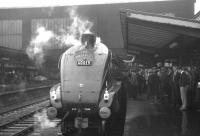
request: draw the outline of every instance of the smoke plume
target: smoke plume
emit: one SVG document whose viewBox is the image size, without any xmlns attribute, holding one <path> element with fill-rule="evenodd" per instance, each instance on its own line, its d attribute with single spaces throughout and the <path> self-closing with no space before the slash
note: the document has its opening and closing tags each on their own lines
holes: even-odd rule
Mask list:
<svg viewBox="0 0 200 136">
<path fill-rule="evenodd" d="M 84 33 L 90 33 L 90 31 L 93 25 L 93 23 L 86 19 L 81 18 L 78 14 L 77 11 L 77 7 L 71 7 L 66 10 L 69 15 L 69 24 L 65 29 L 61 28 L 59 29 L 59 33 L 57 34 L 54 32 L 50 30 L 47 30 L 46 27 L 39 24 L 35 32 L 36 32 L 36 36 L 32 38 L 32 39 L 29 46 L 27 47 L 26 52 L 31 59 L 35 61 L 36 66 L 41 67 L 44 62 L 45 62 L 44 58 L 45 54 L 44 50 L 51 48 L 55 49 L 57 47 L 58 48 L 68 47 L 76 45 L 80 45 L 81 43 L 80 38 L 81 40 L 81 35 Z M 59 45 L 52 45 L 51 41 L 52 39 L 56 40 Z M 56 47 L 52 47 L 52 46 L 56 46 Z"/>
<path fill-rule="evenodd" d="M 48 43 L 50 39 L 54 37 L 54 33 L 51 31 L 46 30 L 45 27 L 39 27 L 36 32 L 36 34 L 37 36 L 32 39 L 29 46 L 28 47 L 26 51 L 30 59 L 31 58 L 36 64 L 36 66 L 40 66 L 44 61 L 44 50 L 45 46 L 48 46 Z"/>
</svg>

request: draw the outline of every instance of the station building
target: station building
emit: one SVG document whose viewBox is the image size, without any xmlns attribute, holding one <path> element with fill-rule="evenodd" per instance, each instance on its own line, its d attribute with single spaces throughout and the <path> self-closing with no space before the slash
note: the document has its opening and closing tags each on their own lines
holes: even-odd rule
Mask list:
<svg viewBox="0 0 200 136">
<path fill-rule="evenodd" d="M 52 31 L 57 34 L 59 34 L 59 28 L 66 29 L 69 24 L 69 15 L 68 10 L 69 6 L 65 6 L 47 7 L 35 7 L 5 8 L 0 8 L 0 53 L 1 73 L 5 73 L 5 71 L 10 71 L 14 69 L 20 69 L 23 71 L 34 71 L 36 68 L 33 63 L 29 59 L 25 51 L 30 44 L 31 40 L 35 34 L 38 25 L 42 25 L 48 30 Z M 167 16 L 170 18 L 183 18 L 192 19 L 194 16 L 194 8 L 195 0 L 162 0 L 164 1 L 146 2 L 115 3 L 109 4 L 85 5 L 81 5 L 77 7 L 77 12 L 79 16 L 92 22 L 94 25 L 92 29 L 97 35 L 101 37 L 102 41 L 116 54 L 123 55 L 127 53 L 127 49 L 133 54 L 135 55 L 144 53 L 145 55 L 139 55 L 142 61 L 144 57 L 149 55 L 149 51 L 145 52 L 144 50 L 152 50 L 150 46 L 146 46 L 145 47 L 146 43 L 141 43 L 134 39 L 133 38 L 134 42 L 132 44 L 134 49 L 136 45 L 139 50 L 129 50 L 127 43 L 124 42 L 125 35 L 123 34 L 125 29 L 124 30 L 123 24 L 124 16 L 119 12 L 128 9 L 143 12 L 158 14 L 161 16 Z M 154 30 L 156 35 L 154 40 L 161 37 L 160 42 L 164 40 L 160 45 L 162 48 L 170 44 L 173 44 L 174 40 L 177 41 L 184 39 L 188 39 L 183 43 L 194 41 L 190 36 L 183 36 L 179 33 L 174 32 L 171 34 L 159 32 L 163 30 Z M 51 44 L 45 54 L 46 60 L 48 66 L 57 67 L 57 63 L 60 55 L 66 48 L 61 47 L 55 40 L 51 40 Z M 143 38 L 146 30 L 150 30 L 151 28 L 144 29 L 145 25 L 135 27 L 128 32 L 137 32 L 142 34 L 137 35 L 140 40 Z M 151 44 L 151 46 L 155 46 L 155 41 L 151 41 L 152 42 L 146 44 Z M 156 54 L 158 52 L 153 52 L 150 58 Z M 142 28 L 141 30 L 135 31 L 135 29 L 139 29 Z M 198 42 L 198 37 L 194 40 Z M 151 24 L 154 26 L 155 24 Z"/>
</svg>

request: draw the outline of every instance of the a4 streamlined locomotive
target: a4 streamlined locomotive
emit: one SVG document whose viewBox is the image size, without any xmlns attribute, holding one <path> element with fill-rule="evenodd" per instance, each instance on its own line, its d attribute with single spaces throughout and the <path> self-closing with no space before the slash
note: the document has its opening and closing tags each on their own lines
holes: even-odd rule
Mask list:
<svg viewBox="0 0 200 136">
<path fill-rule="evenodd" d="M 96 43 L 96 36 L 93 34 L 83 34 L 81 39 L 82 45 L 80 46 L 73 46 L 63 53 L 60 60 L 60 72 L 61 82 L 51 88 L 50 95 L 51 107 L 48 108 L 47 112 L 48 118 L 61 118 L 61 131 L 63 135 L 67 135 L 75 131 L 83 131 L 90 128 L 94 128 L 100 136 L 112 135 L 116 135 L 123 136 L 126 112 L 126 102 L 127 94 L 122 82 L 118 79 L 117 81 L 113 76 L 113 72 L 116 67 L 112 62 L 112 53 L 104 44 L 100 43 Z"/>
</svg>

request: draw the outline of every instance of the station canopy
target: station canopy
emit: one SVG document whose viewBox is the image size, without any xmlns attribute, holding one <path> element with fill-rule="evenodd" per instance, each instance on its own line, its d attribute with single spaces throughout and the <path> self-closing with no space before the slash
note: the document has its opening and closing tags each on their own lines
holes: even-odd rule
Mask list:
<svg viewBox="0 0 200 136">
<path fill-rule="evenodd" d="M 154 58 L 169 58 L 178 57 L 189 54 L 192 55 L 197 54 L 195 55 L 200 56 L 198 53 L 200 50 L 200 23 L 198 20 L 192 19 L 179 18 L 175 17 L 149 13 L 131 10 L 124 10 L 123 8 L 120 12 L 121 25 L 124 43 L 125 48 L 128 54 L 133 54 L 137 56 L 142 59 L 146 59 L 146 60 Z"/>
</svg>

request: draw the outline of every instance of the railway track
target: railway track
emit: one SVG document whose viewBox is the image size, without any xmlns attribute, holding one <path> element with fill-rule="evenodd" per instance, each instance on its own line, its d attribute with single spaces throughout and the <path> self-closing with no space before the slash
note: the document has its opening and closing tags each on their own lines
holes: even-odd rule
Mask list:
<svg viewBox="0 0 200 136">
<path fill-rule="evenodd" d="M 33 131 L 35 123 L 34 118 L 32 117 L 31 117 L 18 121 L 14 122 L 16 123 L 11 124 L 8 126 L 0 130 L 0 136 L 19 136 L 24 135 L 32 131 Z"/>
<path fill-rule="evenodd" d="M 0 136 L 24 136 L 28 135 L 35 136 L 40 136 L 41 134 L 41 129 L 37 128 L 39 127 L 39 122 L 37 122 L 33 116 L 31 116 L 26 118 L 25 118 L 12 124 L 1 130 L 0 131 Z M 53 122 L 58 123 L 59 123 L 59 120 L 56 120 Z"/>
<path fill-rule="evenodd" d="M 33 131 L 39 126 L 40 128 L 41 123 L 36 116 L 36 115 L 38 116 L 37 112 L 38 113 L 44 113 L 45 109 L 49 104 L 49 100 L 48 102 L 47 100 L 42 102 L 30 105 L 21 109 L 21 112 L 20 109 L 19 109 L 10 113 L 7 113 L 7 117 L 5 113 L 3 114 L 5 115 L 0 115 L 1 116 L 0 121 L 1 121 L 0 126 L 0 136 L 20 136 L 29 135 L 30 133 L 40 136 L 40 133 Z M 56 125 L 59 121 L 60 120 L 55 120 L 54 122 Z M 44 119 L 41 114 L 40 117 Z M 9 121 L 4 121 L 7 119 Z M 19 115 L 20 113 L 20 116 L 16 116 Z M 37 130 L 39 130 L 38 128 Z M 11 118 L 13 119 L 10 119 Z"/>
</svg>

